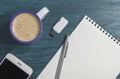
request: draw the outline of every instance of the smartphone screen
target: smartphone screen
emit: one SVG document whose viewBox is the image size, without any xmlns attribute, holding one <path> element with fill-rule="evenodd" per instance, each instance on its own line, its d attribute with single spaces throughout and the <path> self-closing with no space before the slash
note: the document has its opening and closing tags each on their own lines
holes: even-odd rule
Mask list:
<svg viewBox="0 0 120 79">
<path fill-rule="evenodd" d="M 0 66 L 0 79 L 27 79 L 29 75 L 25 72 L 19 68 L 7 59 L 5 59 Z"/>
</svg>

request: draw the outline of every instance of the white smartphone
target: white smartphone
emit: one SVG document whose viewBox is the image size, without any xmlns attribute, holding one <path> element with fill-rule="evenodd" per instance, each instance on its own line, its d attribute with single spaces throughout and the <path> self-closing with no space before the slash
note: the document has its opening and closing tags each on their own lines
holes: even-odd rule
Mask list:
<svg viewBox="0 0 120 79">
<path fill-rule="evenodd" d="M 29 78 L 31 75 L 33 71 L 32 68 L 31 68 L 28 66 L 23 62 L 12 54 L 11 55 L 10 53 L 6 55 L 0 64 L 0 79 L 29 79 Z"/>
</svg>

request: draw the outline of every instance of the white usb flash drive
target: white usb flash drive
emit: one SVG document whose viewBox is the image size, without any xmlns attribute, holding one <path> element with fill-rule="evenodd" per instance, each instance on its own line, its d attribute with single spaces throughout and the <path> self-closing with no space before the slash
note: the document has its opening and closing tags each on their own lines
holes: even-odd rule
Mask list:
<svg viewBox="0 0 120 79">
<path fill-rule="evenodd" d="M 55 36 L 55 35 L 60 33 L 67 25 L 68 24 L 68 20 L 67 20 L 63 17 L 61 17 L 59 21 L 56 23 L 52 29 L 52 32 L 51 30 L 50 35 Z"/>
</svg>

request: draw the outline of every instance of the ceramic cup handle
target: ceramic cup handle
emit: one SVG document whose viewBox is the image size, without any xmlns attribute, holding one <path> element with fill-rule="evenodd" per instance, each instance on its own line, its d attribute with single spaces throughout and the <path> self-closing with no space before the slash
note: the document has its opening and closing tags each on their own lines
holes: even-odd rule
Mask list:
<svg viewBox="0 0 120 79">
<path fill-rule="evenodd" d="M 45 7 L 41 9 L 37 14 L 42 21 L 49 12 L 48 8 L 46 7 Z"/>
</svg>

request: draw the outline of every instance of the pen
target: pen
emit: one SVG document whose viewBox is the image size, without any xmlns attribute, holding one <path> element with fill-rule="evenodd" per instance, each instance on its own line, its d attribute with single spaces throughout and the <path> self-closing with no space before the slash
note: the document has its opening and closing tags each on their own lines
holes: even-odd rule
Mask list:
<svg viewBox="0 0 120 79">
<path fill-rule="evenodd" d="M 69 41 L 68 43 L 69 35 L 67 35 L 65 41 L 63 45 L 59 59 L 57 68 L 55 76 L 55 79 L 59 79 L 60 77 L 62 67 L 65 56 L 66 57 Z"/>
</svg>

